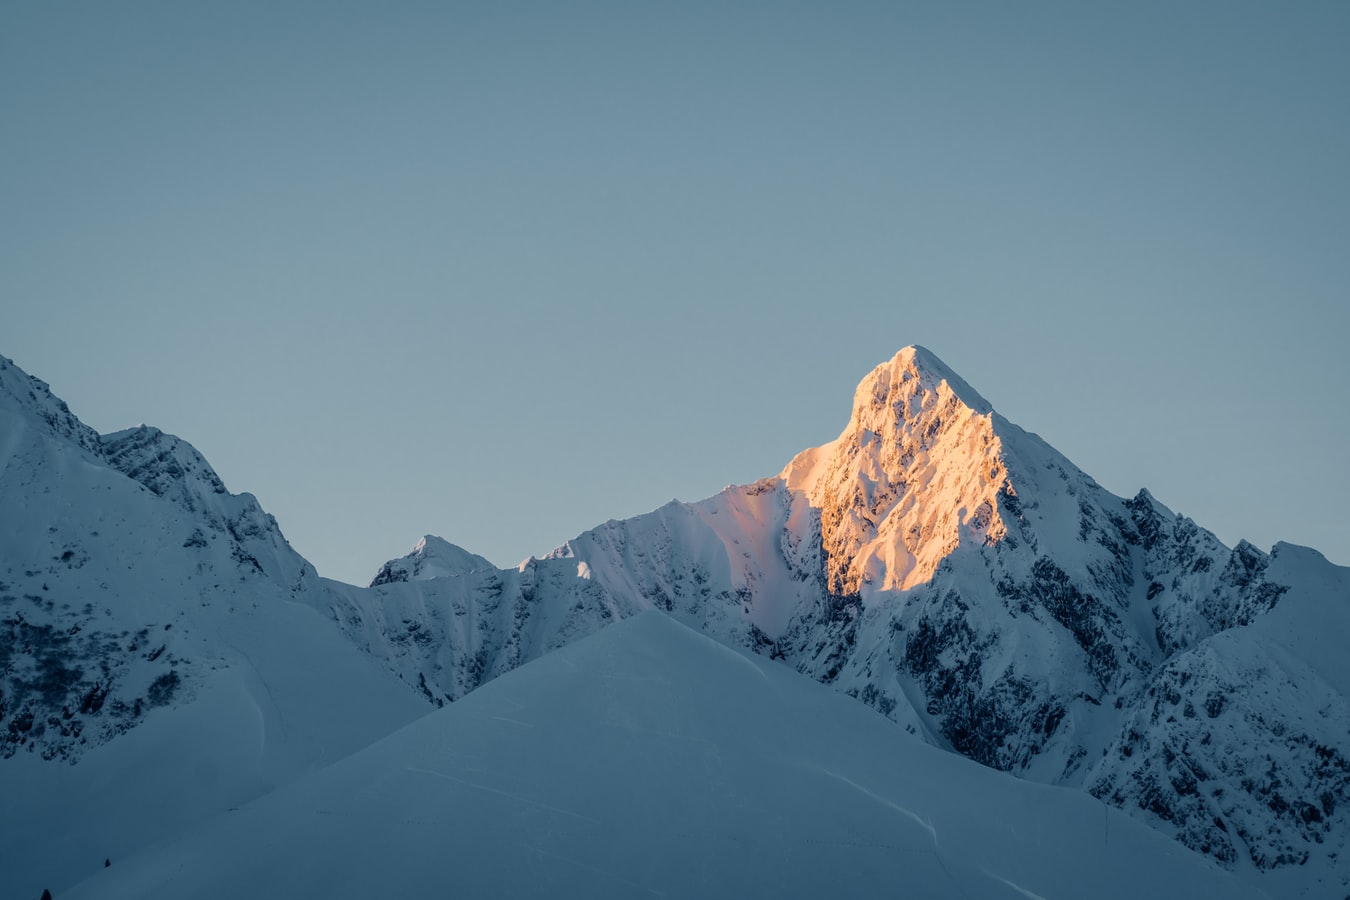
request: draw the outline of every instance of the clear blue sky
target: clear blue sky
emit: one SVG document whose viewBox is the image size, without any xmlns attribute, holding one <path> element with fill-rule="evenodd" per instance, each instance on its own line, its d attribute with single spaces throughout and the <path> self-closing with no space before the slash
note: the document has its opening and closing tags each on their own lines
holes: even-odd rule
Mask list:
<svg viewBox="0 0 1350 900">
<path fill-rule="evenodd" d="M 11 0 L 0 9 L 0 351 L 46 381 L 99 431 L 149 422 L 194 442 L 234 491 L 253 491 L 322 574 L 362 583 L 429 531 L 509 566 L 600 522 L 776 473 L 795 452 L 838 435 L 860 376 L 907 343 L 926 344 L 1013 420 L 1044 437 L 1117 494 L 1147 488 L 1227 541 L 1304 542 L 1350 565 L 1347 393 L 1350 383 L 1350 3 L 1080 3 L 58 3 Z"/>
</svg>

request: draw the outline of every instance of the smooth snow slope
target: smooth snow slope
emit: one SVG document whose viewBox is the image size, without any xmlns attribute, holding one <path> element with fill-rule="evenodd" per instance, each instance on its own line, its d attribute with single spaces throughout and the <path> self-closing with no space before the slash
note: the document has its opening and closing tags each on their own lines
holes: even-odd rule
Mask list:
<svg viewBox="0 0 1350 900">
<path fill-rule="evenodd" d="M 61 898 L 194 900 L 262 896 L 306 898 L 436 897 L 866 897 L 990 898 L 1263 896 L 1203 858 L 1081 793 L 1031 784 L 924 745 L 869 709 L 773 662 L 720 644 L 660 614 L 646 612 L 526 665 L 319 773 L 105 870 Z"/>
</svg>

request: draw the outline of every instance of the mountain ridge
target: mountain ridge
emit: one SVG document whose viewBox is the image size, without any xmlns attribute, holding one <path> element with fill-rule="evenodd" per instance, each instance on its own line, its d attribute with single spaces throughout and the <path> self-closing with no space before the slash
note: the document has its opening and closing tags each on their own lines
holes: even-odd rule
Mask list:
<svg viewBox="0 0 1350 900">
<path fill-rule="evenodd" d="M 1237 641 L 1214 637 L 1249 626 L 1276 609 L 1291 587 L 1270 577 L 1272 556 L 1243 541 L 1232 549 L 1143 490 L 1127 500 L 1111 494 L 1036 435 L 1004 419 L 967 385 L 954 387 L 930 351 L 905 349 L 862 379 L 849 423 L 837 439 L 793 457 L 778 476 L 591 529 L 532 564 L 561 586 L 586 582 L 589 600 L 570 604 L 569 634 L 581 634 L 640 609 L 659 609 L 732 645 L 758 650 L 859 699 L 936 745 L 1023 777 L 1089 790 L 1236 870 L 1288 874 L 1318 857 L 1328 872 L 1346 844 L 1345 804 L 1350 801 L 1347 741 L 1336 732 L 1347 705 L 1343 691 L 1323 694 L 1325 715 L 1304 716 L 1261 699 L 1220 710 L 1207 697 L 1242 691 L 1247 686 L 1226 676 Z M 563 633 L 531 626 L 532 595 L 521 590 L 512 615 L 471 639 L 486 672 L 518 656 L 521 634 L 550 634 L 544 644 L 557 645 Z M 1281 686 L 1297 682 L 1293 662 L 1271 659 L 1253 671 L 1265 696 L 1288 694 Z M 1273 754 L 1275 775 L 1255 781 L 1232 760 L 1253 760 L 1246 743 Z M 1197 697 L 1173 710 L 1156 706 L 1183 684 Z M 1224 727 L 1227 749 L 1211 752 L 1217 732 L 1196 726 L 1196 716 Z M 430 684 L 440 670 L 417 666 L 415 653 L 403 658 Z M 473 685 L 462 679 L 444 691 L 451 698 Z M 1308 746 L 1321 763 L 1297 760 Z M 1148 709 L 1142 731 L 1134 709 Z M 1301 565 L 1336 567 L 1309 557 Z"/>
<path fill-rule="evenodd" d="M 654 609 L 725 644 L 766 655 L 862 702 L 928 743 L 1023 778 L 1088 791 L 1275 894 L 1331 897 L 1350 886 L 1334 862 L 1346 852 L 1350 796 L 1350 715 L 1335 640 L 1347 636 L 1347 570 L 1286 543 L 1266 553 L 1243 541 L 1232 549 L 1143 490 L 1130 499 L 1113 496 L 1037 436 L 1007 421 L 930 352 L 916 346 L 873 369 L 855 392 L 853 414 L 838 438 L 793 457 L 779 475 L 589 529 L 545 556 L 506 570 L 429 535 L 408 556 L 386 563 L 367 589 L 322 579 L 290 546 L 253 496 L 230 494 L 192 445 L 150 427 L 97 436 L 41 383 L 0 361 L 8 412 L 29 425 L 6 430 L 0 479 L 15 513 L 2 536 L 10 582 L 33 593 L 38 570 L 59 591 L 83 591 L 96 569 L 139 620 L 158 623 L 177 607 L 143 573 L 169 559 L 182 596 L 201 592 L 203 610 L 319 610 L 336 626 L 333 634 L 432 707 L 455 701 L 492 679 L 623 619 Z M 44 740 L 72 748 L 89 733 L 52 737 L 87 717 L 72 689 L 106 691 L 103 681 L 62 686 L 62 674 L 89 665 L 22 642 L 6 664 L 34 672 L 56 659 L 50 697 L 25 673 L 26 708 L 52 710 Z M 148 708 L 146 722 L 183 716 L 212 671 L 187 643 L 133 665 L 128 654 L 149 652 L 132 640 L 105 676 L 129 687 L 132 671 L 148 683 L 155 661 L 177 659 L 183 690 Z M 106 518 L 90 489 L 115 494 L 134 515 L 117 520 L 154 536 L 123 575 L 109 565 L 111 542 L 57 542 L 63 523 L 87 529 Z M 35 594 L 38 612 L 9 615 L 11 629 L 90 627 L 90 617 L 70 619 Z M 358 693 L 387 691 L 334 647 L 323 651 Z M 37 744 L 11 689 L 0 725 L 33 753 Z M 263 647 L 256 633 L 233 649 L 209 642 L 211 656 L 237 669 Z M 278 785 L 306 768 L 293 759 L 273 769 Z M 249 691 L 290 676 L 273 664 Z M 76 513 L 61 513 L 55 500 L 78 488 Z M 21 521 L 49 519 L 56 533 L 21 528 Z"/>
</svg>

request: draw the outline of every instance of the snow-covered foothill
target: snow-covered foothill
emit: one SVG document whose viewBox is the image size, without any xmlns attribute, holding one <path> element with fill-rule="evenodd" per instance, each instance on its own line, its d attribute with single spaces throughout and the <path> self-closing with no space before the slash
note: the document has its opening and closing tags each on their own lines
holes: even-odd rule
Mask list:
<svg viewBox="0 0 1350 900">
<path fill-rule="evenodd" d="M 345 898 L 385 896 L 618 897 L 879 896 L 1017 900 L 1028 897 L 1263 897 L 1216 866 L 1086 795 L 1025 782 L 924 745 L 865 707 L 762 657 L 728 648 L 657 613 L 645 613 L 529 663 L 337 764 L 103 871 L 68 893 L 69 900 L 197 900 L 270 895 Z"/>
</svg>

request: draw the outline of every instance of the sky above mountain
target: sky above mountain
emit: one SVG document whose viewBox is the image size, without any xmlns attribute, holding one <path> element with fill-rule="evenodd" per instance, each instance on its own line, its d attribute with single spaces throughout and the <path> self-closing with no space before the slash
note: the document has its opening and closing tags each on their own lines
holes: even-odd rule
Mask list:
<svg viewBox="0 0 1350 900">
<path fill-rule="evenodd" d="M 362 583 L 430 532 L 504 565 L 547 551 L 591 525 L 778 472 L 796 452 L 837 436 L 860 378 L 907 343 L 927 345 L 1010 419 L 1040 434 L 1114 493 L 1131 495 L 1141 486 L 1230 542 L 1293 540 L 1350 564 L 1346 416 L 1350 203 L 1350 11 L 1341 3 L 1297 5 L 880 4 L 293 4 L 12 5 L 0 32 L 0 108 L 7 138 L 0 176 L 0 351 L 52 386 L 84 421 L 106 433 L 145 421 L 192 441 L 234 491 L 252 491 L 323 575 Z"/>
</svg>

